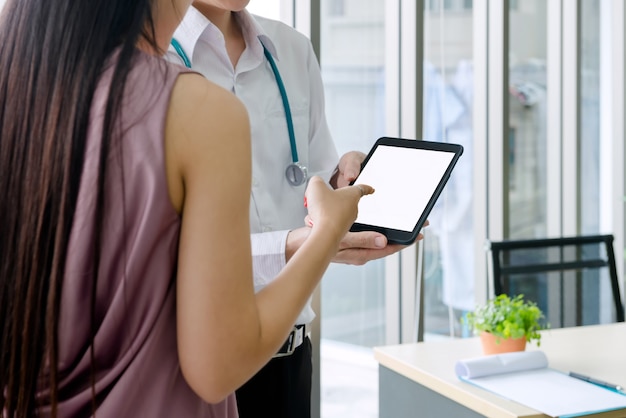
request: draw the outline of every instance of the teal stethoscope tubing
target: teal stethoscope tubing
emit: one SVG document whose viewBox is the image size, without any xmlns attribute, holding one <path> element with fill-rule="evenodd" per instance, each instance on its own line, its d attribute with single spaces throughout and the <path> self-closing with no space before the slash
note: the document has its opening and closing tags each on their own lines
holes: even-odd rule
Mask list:
<svg viewBox="0 0 626 418">
<path fill-rule="evenodd" d="M 271 67 L 277 83 L 283 104 L 289 137 L 293 164 L 288 169 L 295 165 L 297 169 L 302 171 L 303 177 L 300 181 L 295 174 L 292 180 L 287 172 L 288 181 L 293 185 L 298 185 L 303 184 L 306 179 L 306 170 L 299 162 L 292 117 L 289 104 L 288 99 L 282 78 L 271 54 L 261 41 L 265 55 Z M 191 62 L 180 44 L 175 38 L 172 38 L 171 43 L 174 48 L 186 67 L 191 69 Z"/>
<path fill-rule="evenodd" d="M 175 49 L 177 53 L 182 60 L 184 64 L 187 68 L 191 68 L 191 63 L 188 57 L 180 44 L 176 39 L 171 39 L 171 44 Z"/>
</svg>

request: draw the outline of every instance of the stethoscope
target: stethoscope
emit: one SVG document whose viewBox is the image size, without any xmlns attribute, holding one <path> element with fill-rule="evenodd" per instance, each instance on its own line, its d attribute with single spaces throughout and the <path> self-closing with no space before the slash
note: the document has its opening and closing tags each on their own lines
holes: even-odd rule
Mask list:
<svg viewBox="0 0 626 418">
<path fill-rule="evenodd" d="M 298 161 L 297 147 L 295 137 L 291 112 L 285 88 L 278 69 L 272 56 L 263 43 L 259 40 L 263 46 L 264 54 L 268 61 L 272 69 L 279 89 L 283 104 L 289 137 L 292 157 L 292 163 L 288 165 L 285 171 L 285 176 L 289 184 L 293 186 L 299 186 L 303 184 L 307 181 L 307 168 Z M 179 42 L 173 38 L 170 42 L 174 48 L 186 67 L 191 69 L 191 63 L 188 57 Z"/>
</svg>

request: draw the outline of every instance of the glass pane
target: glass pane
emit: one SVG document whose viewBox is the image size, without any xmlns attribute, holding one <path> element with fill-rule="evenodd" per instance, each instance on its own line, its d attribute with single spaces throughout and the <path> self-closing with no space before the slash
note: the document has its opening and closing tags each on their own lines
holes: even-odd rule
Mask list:
<svg viewBox="0 0 626 418">
<path fill-rule="evenodd" d="M 443 193 L 429 217 L 430 224 L 425 230 L 425 274 L 424 278 L 425 292 L 424 319 L 425 340 L 441 335 L 467 336 L 468 332 L 461 325 L 460 318 L 469 310 L 474 309 L 474 260 L 472 194 L 472 158 L 473 54 L 472 43 L 473 35 L 472 2 L 450 2 L 446 3 L 434 1 L 425 3 L 424 28 L 425 32 L 424 71 L 424 110 L 423 119 L 425 140 L 449 142 L 463 145 L 464 153 L 457 164 Z"/>
<path fill-rule="evenodd" d="M 326 98 L 326 116 L 340 155 L 352 150 L 358 150 L 367 153 L 376 139 L 384 134 L 384 1 L 370 0 L 365 8 L 360 1 L 346 1 L 328 0 L 322 2 L 321 37 L 321 59 Z M 332 265 L 322 283 L 322 338 L 369 347 L 384 344 L 384 260 L 379 260 L 360 266 Z"/>
<path fill-rule="evenodd" d="M 606 228 L 607 219 L 600 219 L 611 211 L 607 209 L 614 203 L 610 193 L 601 193 L 611 175 L 610 164 L 601 165 L 601 155 L 610 156 L 611 140 L 610 135 L 601 135 L 601 74 L 610 79 L 610 68 L 603 68 L 602 63 L 609 67 L 606 62 L 600 58 L 604 48 L 608 48 L 608 44 L 600 39 L 603 26 L 602 18 L 610 18 L 610 14 L 600 12 L 601 0 L 582 0 L 581 5 L 581 24 L 582 28 L 581 53 L 581 153 L 580 163 L 581 175 L 581 229 L 584 234 L 597 234 Z M 585 288 L 586 292 L 597 295 L 597 302 L 589 309 L 598 309 L 602 306 L 612 306 L 612 291 L 609 284 L 607 272 L 603 272 L 604 276 L 599 282 L 593 282 Z M 608 322 L 613 321 L 613 317 L 600 310 L 599 321 Z M 611 106 L 605 96 L 604 112 L 608 112 Z M 611 7 L 604 3 L 603 7 Z"/>
<path fill-rule="evenodd" d="M 598 233 L 600 229 L 600 151 L 601 143 L 607 139 L 600 136 L 600 51 L 603 46 L 600 41 L 600 0 L 584 0 L 580 3 L 582 8 L 581 17 L 582 32 L 581 49 L 581 146 L 580 168 L 582 173 L 581 180 L 581 229 L 583 233 L 590 234 Z"/>
<path fill-rule="evenodd" d="M 321 284 L 321 347 L 322 417 L 376 417 L 378 409 L 378 379 L 377 366 L 371 347 L 385 344 L 385 260 L 377 260 L 362 266 L 332 264 Z M 385 135 L 385 72 L 385 9 L 384 0 L 322 0 L 321 5 L 321 62 L 326 98 L 326 116 L 340 155 L 353 149 L 367 153 L 376 139 Z"/>
<path fill-rule="evenodd" d="M 509 191 L 508 238 L 541 238 L 546 236 L 546 172 L 547 162 L 546 158 L 547 128 L 546 120 L 547 110 L 547 73 L 546 69 L 547 47 L 547 3 L 543 0 L 527 0 L 517 3 L 517 7 L 510 10 L 509 47 L 509 144 Z"/>
</svg>

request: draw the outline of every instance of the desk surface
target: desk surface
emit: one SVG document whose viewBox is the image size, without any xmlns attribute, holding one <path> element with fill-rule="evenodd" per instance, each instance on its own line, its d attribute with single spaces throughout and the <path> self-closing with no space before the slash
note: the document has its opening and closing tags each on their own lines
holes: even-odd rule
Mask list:
<svg viewBox="0 0 626 418">
<path fill-rule="evenodd" d="M 470 338 L 434 341 L 378 347 L 374 347 L 374 355 L 379 364 L 403 376 L 483 415 L 494 418 L 503 417 L 522 417 L 527 418 L 546 417 L 546 415 L 520 404 L 513 402 L 458 379 L 454 371 L 455 361 L 482 355 L 481 341 L 477 338 Z M 626 323 L 565 328 L 542 331 L 541 347 L 528 343 L 527 350 L 542 350 L 548 357 L 549 367 L 566 372 L 573 371 L 626 387 Z M 625 411 L 616 411 L 598 416 L 607 417 L 625 417 Z"/>
</svg>

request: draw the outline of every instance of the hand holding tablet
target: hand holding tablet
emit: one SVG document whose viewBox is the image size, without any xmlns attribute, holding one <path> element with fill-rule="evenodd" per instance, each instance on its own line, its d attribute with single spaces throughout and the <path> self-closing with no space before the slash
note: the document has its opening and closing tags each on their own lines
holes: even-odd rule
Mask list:
<svg viewBox="0 0 626 418">
<path fill-rule="evenodd" d="M 413 243 L 417 237 L 434 205 L 441 193 L 455 165 L 463 151 L 463 146 L 456 144 L 385 137 L 378 139 L 363 162 L 361 173 L 352 184 L 367 184 L 376 189 L 375 193 L 360 200 L 358 216 L 350 231 L 374 230 L 384 234 L 390 243 L 408 245 Z"/>
</svg>

